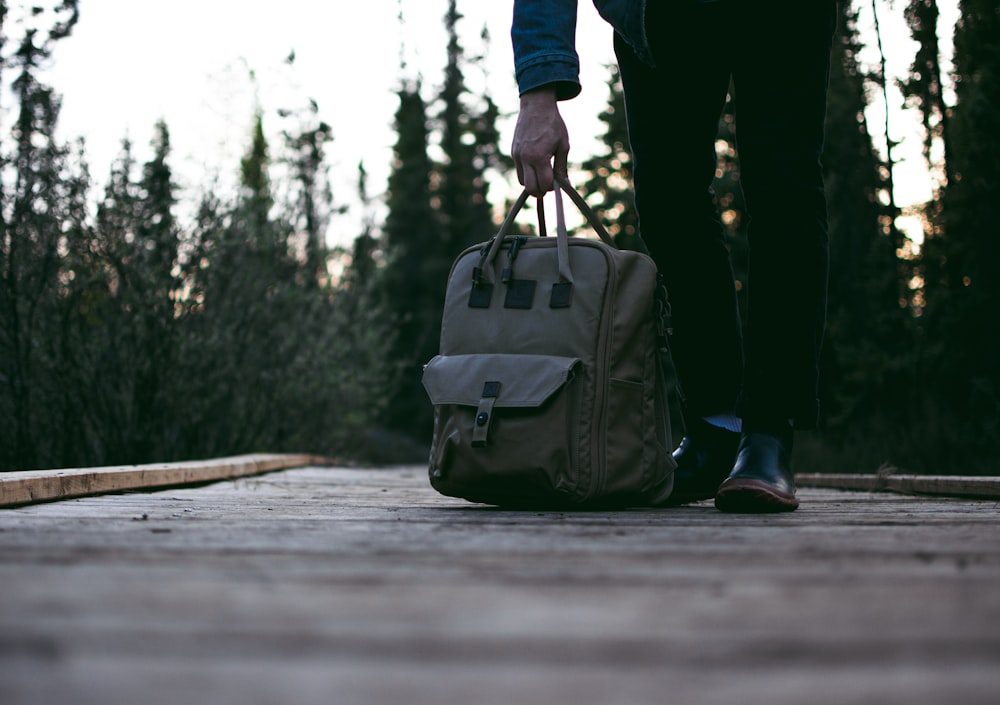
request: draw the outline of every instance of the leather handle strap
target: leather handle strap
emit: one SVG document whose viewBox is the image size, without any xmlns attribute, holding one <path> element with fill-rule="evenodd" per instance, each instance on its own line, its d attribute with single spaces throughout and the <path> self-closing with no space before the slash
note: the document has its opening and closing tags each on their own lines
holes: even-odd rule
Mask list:
<svg viewBox="0 0 1000 705">
<path fill-rule="evenodd" d="M 583 198 L 569 183 L 560 177 L 556 176 L 555 181 L 571 198 L 585 217 L 590 226 L 606 244 L 617 247 L 613 239 L 604 227 L 600 220 Z M 640 236 L 635 239 L 637 246 L 637 251 L 650 255 L 648 249 Z"/>
<path fill-rule="evenodd" d="M 490 284 L 495 283 L 495 277 L 493 264 L 516 217 L 525 204 L 529 195 L 525 189 L 514 203 L 496 235 L 491 242 L 488 250 L 480 265 L 483 279 Z M 557 202 L 557 220 L 561 219 L 562 223 L 557 222 L 557 255 L 560 281 L 574 282 L 569 260 L 568 235 L 561 210 L 561 203 Z M 541 197 L 538 200 L 539 236 L 545 236 L 545 220 Z"/>
<path fill-rule="evenodd" d="M 604 243 L 617 249 L 617 245 L 600 220 L 583 198 L 568 181 L 559 176 L 554 176 L 554 182 L 557 187 L 557 215 L 560 207 L 558 199 L 558 195 L 560 191 L 566 193 L 584 216 L 588 224 L 595 232 Z"/>
<path fill-rule="evenodd" d="M 617 248 L 616 243 L 598 217 L 575 188 L 564 177 L 554 176 L 557 220 L 556 233 L 560 276 L 563 281 L 573 282 L 573 277 L 570 268 L 568 250 L 568 232 L 566 228 L 561 194 L 565 193 L 583 215 L 590 227 L 605 244 Z M 527 201 L 529 194 L 525 189 L 518 197 L 507 215 L 482 262 L 483 266 L 483 275 L 488 282 L 493 283 L 494 275 L 492 269 L 492 265 L 516 217 Z M 537 198 L 539 225 L 539 236 L 547 236 L 542 198 Z M 639 242 L 640 251 L 649 254 L 640 238 Z"/>
<path fill-rule="evenodd" d="M 486 254 L 481 258 L 478 270 L 485 281 L 490 284 L 495 284 L 495 276 L 492 265 L 517 215 L 523 207 L 529 196 L 528 191 L 524 190 L 515 201 L 502 224 L 498 232 L 490 242 Z"/>
</svg>

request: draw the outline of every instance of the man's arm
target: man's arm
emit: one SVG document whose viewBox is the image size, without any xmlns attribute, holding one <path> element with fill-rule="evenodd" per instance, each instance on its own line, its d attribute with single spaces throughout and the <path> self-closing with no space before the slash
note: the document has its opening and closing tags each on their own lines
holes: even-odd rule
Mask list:
<svg viewBox="0 0 1000 705">
<path fill-rule="evenodd" d="M 519 182 L 533 195 L 540 196 L 553 188 L 553 172 L 566 178 L 569 146 L 568 132 L 558 109 L 557 101 L 574 97 L 579 93 L 579 63 L 575 48 L 575 35 L 577 15 L 577 0 L 514 0 L 511 34 L 515 64 L 515 73 L 520 93 L 520 109 L 511 148 Z"/>
</svg>

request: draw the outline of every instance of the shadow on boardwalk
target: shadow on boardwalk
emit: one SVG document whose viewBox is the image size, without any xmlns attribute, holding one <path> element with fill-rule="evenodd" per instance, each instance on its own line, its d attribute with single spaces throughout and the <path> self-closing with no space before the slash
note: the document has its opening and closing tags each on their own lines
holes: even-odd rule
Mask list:
<svg viewBox="0 0 1000 705">
<path fill-rule="evenodd" d="M 371 470 L 307 467 L 187 489 L 96 497 L 0 510 L 0 700 L 4 705 L 231 704 L 418 705 L 719 703 L 749 705 L 844 703 L 995 703 L 1000 684 L 1000 514 L 996 500 L 947 499 L 813 489 L 801 490 L 802 508 L 793 514 L 770 516 L 722 515 L 708 503 L 675 509 L 574 513 L 506 512 L 440 497 L 429 488 L 422 467 Z"/>
</svg>

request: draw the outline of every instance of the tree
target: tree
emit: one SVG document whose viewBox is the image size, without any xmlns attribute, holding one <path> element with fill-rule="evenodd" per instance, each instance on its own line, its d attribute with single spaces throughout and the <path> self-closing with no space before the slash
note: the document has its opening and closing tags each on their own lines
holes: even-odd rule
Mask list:
<svg viewBox="0 0 1000 705">
<path fill-rule="evenodd" d="M 388 213 L 384 230 L 386 262 L 381 276 L 383 296 L 394 312 L 398 333 L 392 358 L 400 367 L 402 376 L 386 412 L 386 425 L 426 446 L 429 437 L 433 412 L 421 383 L 422 366 L 437 352 L 447 278 L 452 262 L 465 247 L 486 240 L 494 234 L 493 212 L 488 197 L 488 171 L 505 169 L 498 145 L 497 109 L 487 93 L 477 105 L 471 98 L 465 80 L 466 56 L 458 38 L 457 25 L 462 18 L 452 0 L 444 19 L 449 38 L 444 80 L 433 103 L 440 106 L 434 117 L 421 95 L 421 82 L 404 82 L 398 93 L 400 102 L 396 115 L 397 141 L 387 197 Z M 428 155 L 433 135 L 437 137 L 440 157 L 436 162 Z"/>
<path fill-rule="evenodd" d="M 318 117 L 319 108 L 315 101 L 310 100 L 308 109 L 304 111 L 281 111 L 282 116 L 298 115 L 299 121 L 294 131 L 287 129 L 283 131 L 284 141 L 289 153 L 285 160 L 290 167 L 293 192 L 291 196 L 295 209 L 289 216 L 299 241 L 296 246 L 309 274 L 306 281 L 314 282 L 327 278 L 326 266 L 327 244 L 325 238 L 330 219 L 333 214 L 333 196 L 327 173 L 326 148 L 333 138 L 330 125 Z"/>
<path fill-rule="evenodd" d="M 587 177 L 579 188 L 590 206 L 619 246 L 624 249 L 636 249 L 639 230 L 638 217 L 635 210 L 632 182 L 632 172 L 623 92 L 617 66 L 609 65 L 608 98 L 607 105 L 598 118 L 606 126 L 602 141 L 604 149 L 580 164 Z"/>
<path fill-rule="evenodd" d="M 996 303 L 1000 298 L 1000 287 L 992 267 L 1000 257 L 994 224 L 998 221 L 997 188 L 1000 183 L 1000 135 L 996 128 L 996 113 L 1000 100 L 1000 8 L 995 0 L 962 0 L 954 38 L 954 68 L 955 102 L 947 122 L 946 140 L 949 178 L 940 195 L 940 211 L 922 251 L 927 305 L 922 319 L 929 370 L 926 383 L 933 396 L 939 421 L 935 460 L 960 467 L 963 472 L 995 472 L 995 453 L 1000 444 L 1000 334 L 996 322 Z"/>
<path fill-rule="evenodd" d="M 391 429 L 416 436 L 430 422 L 425 408 L 427 403 L 420 381 L 419 374 L 429 352 L 437 346 L 440 327 L 440 309 L 446 272 L 446 252 L 442 243 L 441 222 L 431 202 L 431 178 L 434 167 L 427 153 L 429 134 L 426 107 L 417 84 L 404 86 L 398 91 L 399 103 L 395 120 L 397 140 L 394 150 L 394 163 L 388 182 L 387 201 L 388 213 L 383 230 L 385 265 L 379 277 L 381 296 L 398 330 L 390 357 L 402 370 L 399 386 L 386 410 L 385 424 Z"/>
<path fill-rule="evenodd" d="M 821 366 L 821 399 L 824 411 L 822 437 L 826 441 L 825 458 L 813 464 L 831 469 L 876 467 L 887 460 L 899 464 L 912 461 L 912 421 L 917 395 L 912 315 L 904 284 L 913 276 L 909 263 L 899 258 L 898 234 L 894 225 L 895 208 L 886 194 L 891 187 L 888 166 L 876 151 L 866 116 L 870 84 L 879 85 L 880 77 L 867 74 L 860 62 L 862 46 L 857 24 L 857 11 L 847 3 L 841 5 L 841 30 L 833 46 L 827 116 L 827 135 L 823 161 L 829 214 L 830 260 L 828 322 Z"/>
<path fill-rule="evenodd" d="M 68 148 L 56 142 L 55 133 L 61 101 L 52 89 L 39 81 L 40 66 L 51 56 L 55 43 L 69 35 L 79 16 L 76 0 L 66 0 L 49 6 L 36 5 L 27 10 L 14 23 L 22 33 L 14 53 L 1 59 L 17 73 L 11 85 L 18 105 L 12 132 L 13 150 L 0 161 L 2 197 L 0 208 L 3 230 L 0 242 L 0 386 L 0 425 L 5 429 L 0 444 L 0 461 L 6 467 L 38 467 L 44 456 L 37 443 L 41 439 L 52 438 L 54 429 L 37 410 L 59 394 L 44 375 L 52 322 L 57 320 L 60 259 L 69 234 L 82 229 L 85 168 L 73 168 Z M 0 30 L 9 29 L 8 5 L 0 3 Z"/>
<path fill-rule="evenodd" d="M 463 67 L 465 54 L 458 37 L 457 26 L 462 17 L 457 10 L 457 0 L 449 0 L 449 7 L 444 19 L 449 38 L 443 84 L 436 99 L 442 105 L 437 117 L 442 158 L 436 169 L 436 178 L 432 184 L 433 198 L 442 224 L 444 252 L 449 253 L 448 263 L 466 246 L 484 241 L 493 235 L 492 213 L 486 195 L 487 187 L 485 172 L 488 165 L 482 157 L 483 152 L 496 153 L 495 142 L 498 133 L 489 119 L 497 114 L 491 101 L 487 101 L 486 110 L 479 114 L 470 108 Z M 443 280 L 441 299 L 443 303 Z"/>
<path fill-rule="evenodd" d="M 943 87 L 944 83 L 938 34 L 940 14 L 936 0 L 909 0 L 903 14 L 912 37 L 919 45 L 910 69 L 910 75 L 900 83 L 909 104 L 919 110 L 924 128 L 923 154 L 929 165 L 934 166 L 933 148 L 936 141 L 940 141 L 942 147 L 941 164 L 946 168 L 949 162 L 948 157 L 947 134 L 948 109 L 945 103 Z"/>
</svg>

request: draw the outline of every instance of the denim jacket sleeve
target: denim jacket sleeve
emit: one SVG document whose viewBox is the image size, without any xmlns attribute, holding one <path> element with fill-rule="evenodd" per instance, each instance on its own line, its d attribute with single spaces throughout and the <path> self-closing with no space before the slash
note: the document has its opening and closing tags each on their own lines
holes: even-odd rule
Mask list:
<svg viewBox="0 0 1000 705">
<path fill-rule="evenodd" d="M 580 92 L 579 71 L 579 58 L 575 46 L 578 0 L 514 0 L 511 34 L 515 66 L 515 74 L 520 94 L 548 83 L 555 87 L 559 100 L 572 98 Z M 598 12 L 635 50 L 639 57 L 652 64 L 644 26 L 645 0 L 593 0 Z"/>
<path fill-rule="evenodd" d="M 560 100 L 574 97 L 580 92 L 579 71 L 579 59 L 575 46 L 578 0 L 514 0 L 511 33 L 514 58 L 515 76 L 520 94 L 549 83 L 556 89 L 557 96 Z"/>
</svg>

